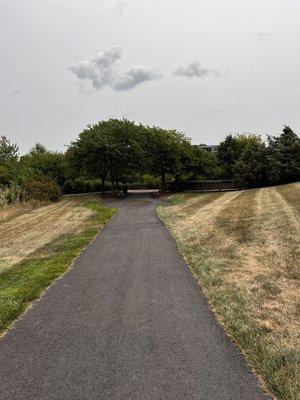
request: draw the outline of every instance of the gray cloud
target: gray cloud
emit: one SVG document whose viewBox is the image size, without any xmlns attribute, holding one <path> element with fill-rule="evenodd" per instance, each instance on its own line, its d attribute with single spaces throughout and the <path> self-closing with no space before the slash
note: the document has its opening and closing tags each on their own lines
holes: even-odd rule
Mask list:
<svg viewBox="0 0 300 400">
<path fill-rule="evenodd" d="M 162 78 L 162 74 L 157 70 L 147 66 L 139 65 L 134 65 L 126 70 L 126 71 L 118 76 L 113 86 L 114 90 L 120 91 L 133 89 L 136 86 L 144 82 L 148 81 L 152 81 L 157 79 Z"/>
<path fill-rule="evenodd" d="M 211 69 L 201 67 L 199 63 L 200 62 L 194 61 L 187 63 L 187 65 L 179 68 L 173 72 L 174 75 L 179 76 L 185 77 L 190 79 L 195 77 L 200 78 L 204 78 L 211 75 L 216 76 L 220 76 L 221 74 L 219 71 Z"/>
<path fill-rule="evenodd" d="M 112 49 L 100 52 L 92 59 L 75 64 L 69 69 L 76 75 L 79 80 L 92 82 L 93 88 L 100 89 L 106 86 L 118 91 L 123 91 L 132 89 L 143 82 L 156 80 L 162 77 L 161 73 L 155 69 L 147 66 L 139 65 L 134 65 L 128 68 L 125 72 L 121 72 L 118 67 L 118 62 L 122 57 L 122 50 L 118 47 L 111 48 Z M 81 91 L 83 88 L 81 85 Z"/>
</svg>

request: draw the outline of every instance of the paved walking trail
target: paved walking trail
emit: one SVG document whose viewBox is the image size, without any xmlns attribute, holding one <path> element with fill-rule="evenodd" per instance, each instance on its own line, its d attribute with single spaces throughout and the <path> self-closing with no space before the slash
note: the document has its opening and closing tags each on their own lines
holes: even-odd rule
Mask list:
<svg viewBox="0 0 300 400">
<path fill-rule="evenodd" d="M 247 367 L 243 357 L 216 322 L 198 286 L 177 250 L 175 242 L 155 213 L 155 201 L 143 198 L 119 200 L 120 211 L 77 261 L 74 267 L 61 279 L 55 283 L 0 342 L 0 400 L 94 400 L 166 400 L 196 399 L 201 400 L 266 400 L 254 376 Z"/>
</svg>

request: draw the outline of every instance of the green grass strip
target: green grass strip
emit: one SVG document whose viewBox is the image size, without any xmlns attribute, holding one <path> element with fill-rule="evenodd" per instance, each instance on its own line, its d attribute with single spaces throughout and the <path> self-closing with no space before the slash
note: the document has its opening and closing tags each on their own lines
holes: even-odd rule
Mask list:
<svg viewBox="0 0 300 400">
<path fill-rule="evenodd" d="M 4 332 L 12 323 L 17 318 L 24 312 L 31 302 L 39 298 L 45 289 L 71 266 L 73 261 L 98 233 L 100 227 L 109 221 L 116 211 L 115 209 L 106 207 L 96 201 L 87 201 L 82 205 L 92 210 L 96 213 L 87 220 L 87 228 L 82 232 L 78 234 L 68 235 L 50 243 L 30 258 L 18 264 L 4 272 L 0 276 L 0 334 Z"/>
</svg>

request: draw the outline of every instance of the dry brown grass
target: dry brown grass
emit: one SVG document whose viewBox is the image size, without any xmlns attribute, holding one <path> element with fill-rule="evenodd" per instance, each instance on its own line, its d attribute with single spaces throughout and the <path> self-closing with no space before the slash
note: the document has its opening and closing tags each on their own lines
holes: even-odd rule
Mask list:
<svg viewBox="0 0 300 400">
<path fill-rule="evenodd" d="M 67 234 L 80 232 L 84 227 L 84 223 L 94 212 L 90 209 L 79 206 L 79 202 L 83 200 L 81 195 L 80 198 L 67 198 L 58 203 L 53 204 L 41 207 L 33 210 L 28 205 L 29 211 L 24 208 L 12 210 L 9 216 L 6 214 L 4 218 L 9 218 L 7 221 L 0 224 L 0 272 L 20 262 L 47 244 L 60 237 Z"/>
<path fill-rule="evenodd" d="M 35 205 L 30 203 L 18 203 L 7 207 L 1 208 L 0 209 L 0 224 L 9 220 L 10 219 L 25 213 L 35 208 Z"/>
<path fill-rule="evenodd" d="M 212 194 L 189 196 L 185 203 L 162 209 L 159 212 L 177 239 L 180 247 L 200 280 L 218 315 L 235 337 L 239 337 L 238 329 L 251 329 L 260 339 L 260 348 L 269 345 L 265 357 L 284 358 L 282 365 L 274 361 L 272 367 L 268 365 L 268 361 L 255 354 L 256 349 L 247 348 L 247 337 L 238 339 L 257 367 L 279 397 L 290 400 L 300 398 L 300 383 L 294 370 L 299 360 L 300 332 L 300 213 L 300 183 L 282 186 L 221 194 Z M 243 315 L 240 322 L 234 321 L 237 312 Z M 227 301 L 226 307 L 222 302 Z M 255 345 L 254 339 L 251 346 Z"/>
<path fill-rule="evenodd" d="M 44 290 L 56 279 L 69 269 L 73 261 L 115 213 L 116 209 L 105 207 L 97 196 L 84 196 L 80 195 L 73 198 L 68 197 L 60 203 L 40 208 L 18 217 L 12 219 L 4 224 L 0 225 L 2 236 L 0 243 L 4 243 L 3 253 L 7 261 L 0 272 L 0 336 L 27 307 L 35 300 L 40 297 Z M 3 239 L 4 234 L 8 236 Z"/>
</svg>

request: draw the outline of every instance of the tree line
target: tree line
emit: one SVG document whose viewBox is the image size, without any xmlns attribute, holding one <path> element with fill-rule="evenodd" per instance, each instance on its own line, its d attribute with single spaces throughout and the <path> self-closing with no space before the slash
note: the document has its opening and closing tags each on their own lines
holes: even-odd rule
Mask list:
<svg viewBox="0 0 300 400">
<path fill-rule="evenodd" d="M 189 138 L 181 132 L 138 124 L 127 120 L 110 119 L 89 126 L 80 133 L 77 139 L 70 144 L 65 152 L 55 152 L 47 150 L 42 144 L 36 144 L 27 154 L 20 156 L 17 144 L 13 143 L 5 136 L 0 137 L 0 184 L 2 201 L 22 198 L 27 199 L 35 198 L 57 200 L 62 193 L 70 193 L 90 191 L 120 190 L 123 186 L 131 184 L 160 188 L 164 193 L 168 182 L 173 182 L 173 188 L 181 181 L 211 179 L 234 179 L 241 188 L 254 187 L 285 183 L 300 180 L 300 138 L 287 125 L 279 136 L 268 136 L 265 143 L 259 135 L 251 134 L 228 135 L 220 144 L 216 154 L 208 152 L 199 145 L 192 144 Z"/>
</svg>

